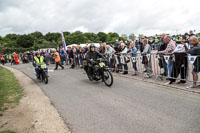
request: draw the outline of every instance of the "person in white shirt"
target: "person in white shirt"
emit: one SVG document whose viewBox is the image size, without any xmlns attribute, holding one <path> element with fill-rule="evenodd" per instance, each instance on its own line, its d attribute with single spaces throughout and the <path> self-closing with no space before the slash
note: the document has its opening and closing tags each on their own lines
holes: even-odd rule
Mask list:
<svg viewBox="0 0 200 133">
<path fill-rule="evenodd" d="M 123 43 L 121 43 L 121 53 L 120 51 L 121 56 L 122 57 L 120 57 L 122 62 L 121 62 L 124 69 L 125 70 L 121 73 L 125 74 L 128 74 L 128 64 L 127 66 L 128 60 L 127 55 L 128 51 L 127 46 Z"/>
<path fill-rule="evenodd" d="M 105 48 L 105 54 L 108 61 L 108 64 L 107 64 L 109 67 L 110 68 L 114 67 L 112 66 L 112 62 L 111 59 L 112 61 L 112 56 L 115 52 L 114 47 L 113 49 L 110 45 L 106 45 Z"/>
</svg>

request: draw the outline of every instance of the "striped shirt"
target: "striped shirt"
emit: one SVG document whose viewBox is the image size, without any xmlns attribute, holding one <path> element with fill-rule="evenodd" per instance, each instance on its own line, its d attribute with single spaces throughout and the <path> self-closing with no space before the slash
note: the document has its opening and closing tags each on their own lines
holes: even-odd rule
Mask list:
<svg viewBox="0 0 200 133">
<path fill-rule="evenodd" d="M 163 53 L 167 54 L 168 53 L 172 53 L 176 47 L 176 42 L 172 40 L 168 43 L 168 44 L 166 49 L 162 51 L 159 51 L 159 53 Z"/>
</svg>

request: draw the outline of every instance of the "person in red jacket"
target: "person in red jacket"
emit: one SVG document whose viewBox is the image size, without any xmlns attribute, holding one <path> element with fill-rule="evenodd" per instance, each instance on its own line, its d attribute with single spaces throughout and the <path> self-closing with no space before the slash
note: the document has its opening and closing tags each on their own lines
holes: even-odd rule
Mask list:
<svg viewBox="0 0 200 133">
<path fill-rule="evenodd" d="M 19 62 L 18 56 L 14 51 L 14 56 L 16 65 L 20 63 Z"/>
<path fill-rule="evenodd" d="M 2 65 L 4 65 L 5 59 L 3 55 L 1 55 L 0 58 Z"/>
</svg>

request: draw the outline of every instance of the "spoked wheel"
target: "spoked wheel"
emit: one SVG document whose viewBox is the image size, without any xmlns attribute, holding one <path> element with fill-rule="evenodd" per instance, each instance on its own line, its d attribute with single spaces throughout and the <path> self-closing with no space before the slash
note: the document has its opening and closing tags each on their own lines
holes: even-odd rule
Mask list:
<svg viewBox="0 0 200 133">
<path fill-rule="evenodd" d="M 44 84 L 48 84 L 48 77 L 45 71 L 44 73 L 43 71 L 42 76 L 42 80 L 46 83 Z"/>
<path fill-rule="evenodd" d="M 105 84 L 105 85 L 109 87 L 112 86 L 113 82 L 113 78 L 112 74 L 109 70 L 105 70 L 104 73 L 103 81 Z"/>
<path fill-rule="evenodd" d="M 87 76 L 90 81 L 93 81 L 93 77 L 91 75 L 90 76 L 86 70 L 86 72 Z"/>
<path fill-rule="evenodd" d="M 92 75 L 89 75 L 88 68 L 84 68 L 88 78 L 90 81 L 93 81 L 93 79 Z"/>
</svg>

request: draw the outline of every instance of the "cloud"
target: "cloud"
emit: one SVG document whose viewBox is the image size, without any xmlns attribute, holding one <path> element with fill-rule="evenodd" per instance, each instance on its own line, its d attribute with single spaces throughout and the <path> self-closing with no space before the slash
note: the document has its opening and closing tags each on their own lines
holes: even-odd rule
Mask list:
<svg viewBox="0 0 200 133">
<path fill-rule="evenodd" d="M 17 33 L 21 34 L 28 33 L 36 31 L 40 31 L 45 34 L 45 33 L 50 32 L 71 31 L 80 30 L 84 32 L 94 32 L 96 33 L 101 31 L 106 32 L 116 32 L 120 34 L 128 34 L 132 33 L 150 35 L 159 34 L 163 32 L 171 33 L 173 34 L 177 32 L 182 33 L 187 32 L 191 29 L 195 29 L 200 32 L 200 25 L 199 27 L 200 20 L 199 15 L 200 11 L 198 8 L 199 3 L 198 0 L 192 0 L 188 1 L 184 0 L 181 1 L 175 0 L 162 1 L 158 0 L 148 0 L 150 1 L 142 0 L 91 0 L 43 0 L 1 0 L 0 9 L 0 35 L 4 35 L 10 33 Z"/>
</svg>

